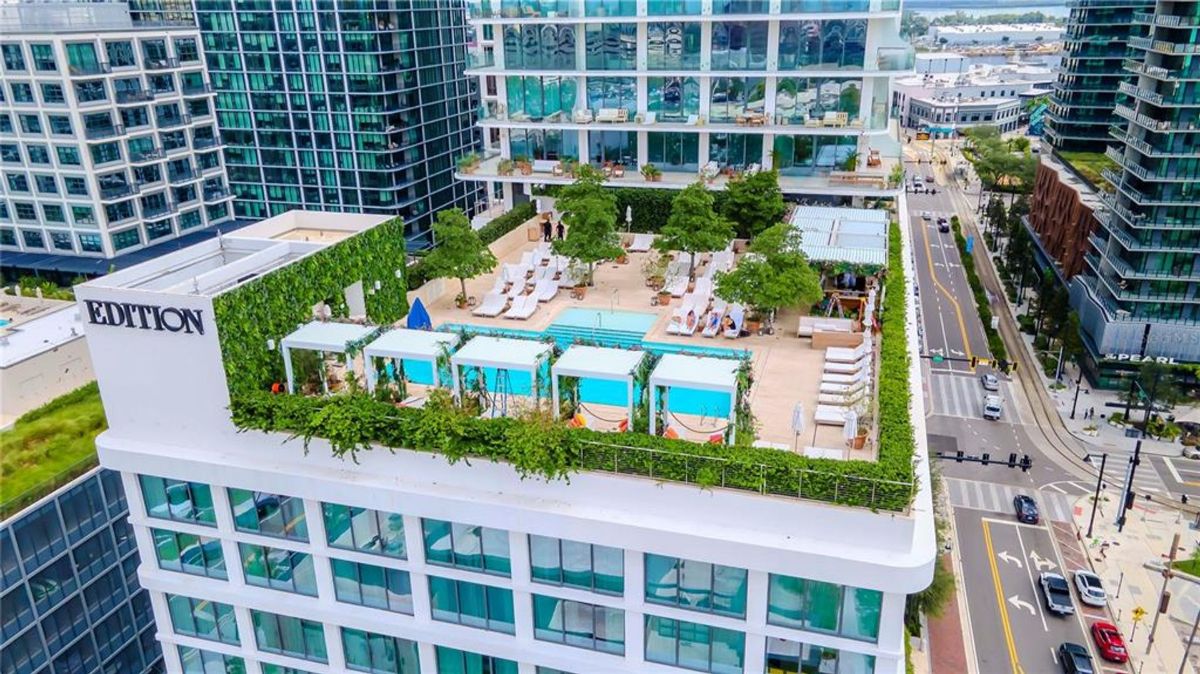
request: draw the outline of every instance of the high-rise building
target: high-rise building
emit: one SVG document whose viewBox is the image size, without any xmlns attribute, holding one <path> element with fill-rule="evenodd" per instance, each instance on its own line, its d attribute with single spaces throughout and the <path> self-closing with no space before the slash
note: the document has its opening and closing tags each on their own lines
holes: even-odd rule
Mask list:
<svg viewBox="0 0 1200 674">
<path fill-rule="evenodd" d="M 76 287 L 110 427 L 96 440 L 103 465 L 121 473 L 143 562 L 139 576 L 149 591 L 169 672 L 320 672 L 554 674 L 833 672 L 840 674 L 894 674 L 905 671 L 905 597 L 929 584 L 937 549 L 919 380 L 915 309 L 903 284 L 888 289 L 881 333 L 885 358 L 894 358 L 881 415 L 892 421 L 849 464 L 843 427 L 805 428 L 802 442 L 835 449 L 723 445 L 724 415 L 740 416 L 738 358 L 665 355 L 638 386 L 670 387 L 669 406 L 672 432 L 715 426 L 708 448 L 651 436 L 635 422 L 629 432 L 567 431 L 565 422 L 541 424 L 508 408 L 508 393 L 541 391 L 572 372 L 624 395 L 646 351 L 626 349 L 645 313 L 616 312 L 626 323 L 577 328 L 613 347 L 569 346 L 551 365 L 552 344 L 480 324 L 462 326 L 465 335 L 386 328 L 406 312 L 402 238 L 386 216 L 291 212 Z M 427 384 L 447 386 L 452 379 L 458 396 L 488 389 L 487 416 L 516 416 L 489 420 L 453 410 Z M 393 375 L 410 379 L 405 405 L 391 405 L 351 384 L 358 371 L 380 393 Z M 889 252 L 889 285 L 913 276 L 906 233 Z M 796 340 L 788 346 L 812 355 L 777 367 L 808 367 L 815 401 L 822 353 Z M 187 619 L 200 604 L 230 619 L 199 635 Z M 753 395 L 790 412 L 795 381 Z M 487 443 L 523 448 L 531 461 L 488 453 Z M 582 309 L 559 298 L 539 310 L 562 317 Z M 757 416 L 792 437 L 791 414 Z M 305 423 L 307 440 L 282 432 L 275 423 Z M 707 421 L 682 411 L 687 399 L 704 412 Z M 541 474 L 571 464 L 569 480 Z M 456 311 L 444 295 L 430 311 Z M 639 277 L 631 265 L 603 271 Z M 590 299 L 608 312 L 609 294 Z"/>
<path fill-rule="evenodd" d="M 165 671 L 148 593 L 140 587 L 138 579 L 139 556 L 120 474 L 97 467 L 60 488 L 32 500 L 31 505 L 0 523 L 0 671 L 15 674 L 74 672 L 81 674 L 155 674 Z"/>
<path fill-rule="evenodd" d="M 132 21 L 125 3 L 29 3 L 0 4 L 0 48 L 3 62 L 0 77 L 0 167 L 4 182 L 0 203 L 0 250 L 6 253 L 5 266 L 71 270 L 54 262 L 72 256 L 106 259 L 229 222 L 234 218 L 213 106 L 214 95 L 206 78 L 198 30 L 185 24 L 138 25 Z"/>
<path fill-rule="evenodd" d="M 1118 85 L 1132 81 L 1133 77 L 1122 65 L 1133 54 L 1128 45 L 1129 38 L 1147 35 L 1147 25 L 1133 21 L 1133 13 L 1153 10 L 1154 0 L 1067 0 L 1070 13 L 1064 35 L 1064 49 L 1047 117 L 1046 136 L 1058 150 L 1102 152 L 1108 140 L 1113 109 L 1118 97 Z"/>
<path fill-rule="evenodd" d="M 604 167 L 616 185 L 678 188 L 703 176 L 718 190 L 732 173 L 776 167 L 785 193 L 819 195 L 885 194 L 899 186 L 886 180 L 901 153 L 895 129 L 889 122 L 889 83 L 893 77 L 914 72 L 914 50 L 899 37 L 899 0 L 844 0 L 816 3 L 803 0 L 565 0 L 473 0 L 468 7 L 478 38 L 468 73 L 480 79 L 485 152 L 478 166 L 463 167 L 459 177 L 502 187 L 507 204 L 521 198 L 522 185 L 564 183 L 572 179 L 558 164 L 566 158 Z M 645 178 L 639 170 L 651 164 L 662 177 Z"/>
<path fill-rule="evenodd" d="M 1119 167 L 1102 171 L 1114 191 L 1102 193 L 1105 209 L 1097 215 L 1101 226 L 1089 240 L 1093 249 L 1085 256 L 1085 273 L 1073 279 L 1072 304 L 1079 313 L 1085 342 L 1093 363 L 1113 362 L 1128 366 L 1130 360 L 1153 359 L 1200 362 L 1200 192 L 1196 187 L 1200 175 L 1200 100 L 1196 88 L 1200 78 L 1200 60 L 1197 56 L 1200 27 L 1200 1 L 1158 1 L 1152 12 L 1135 12 L 1133 21 L 1149 31 L 1147 36 L 1128 40 L 1136 55 L 1123 65 L 1135 78 L 1118 86 L 1123 100 L 1116 105 L 1112 133 L 1119 143 L 1108 147 L 1107 154 Z"/>
<path fill-rule="evenodd" d="M 258 220 L 296 208 L 403 216 L 411 248 L 428 247 L 433 213 L 447 207 L 459 207 L 471 214 L 482 200 L 478 184 L 453 180 L 456 158 L 477 148 L 478 133 L 473 127 L 477 96 L 472 80 L 464 75 L 468 31 L 463 0 L 355 0 L 343 2 L 295 2 L 195 0 L 195 15 L 203 37 L 209 75 L 217 92 L 216 105 L 238 216 Z M 156 1 L 137 3 L 152 15 Z"/>
</svg>

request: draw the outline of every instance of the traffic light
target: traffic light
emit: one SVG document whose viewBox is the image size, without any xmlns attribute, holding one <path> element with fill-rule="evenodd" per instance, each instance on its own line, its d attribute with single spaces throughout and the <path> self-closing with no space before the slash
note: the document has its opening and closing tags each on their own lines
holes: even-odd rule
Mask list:
<svg viewBox="0 0 1200 674">
<path fill-rule="evenodd" d="M 1123 509 L 1128 510 L 1132 509 L 1136 497 L 1136 493 L 1131 489 L 1127 493 Z"/>
<path fill-rule="evenodd" d="M 1017 453 L 1013 452 L 1009 454 L 1008 463 L 1008 468 L 1015 468 L 1017 464 Z"/>
<path fill-rule="evenodd" d="M 956 451 L 956 455 L 955 459 L 957 463 L 962 463 L 963 461 L 964 456 L 964 452 L 961 450 Z"/>
<path fill-rule="evenodd" d="M 982 455 L 981 463 L 986 466 L 989 465 L 990 457 L 990 453 L 984 452 Z"/>
<path fill-rule="evenodd" d="M 1032 461 L 1028 454 L 1024 454 L 1020 462 L 1020 465 L 1023 472 L 1028 472 L 1032 465 Z"/>
<path fill-rule="evenodd" d="M 1008 373 L 1008 361 L 1004 359 L 998 359 L 996 362 L 996 366 L 999 371 L 1003 373 Z"/>
<path fill-rule="evenodd" d="M 974 356 L 971 356 L 969 362 L 971 368 L 973 368 L 977 367 L 978 363 L 978 358 Z"/>
</svg>

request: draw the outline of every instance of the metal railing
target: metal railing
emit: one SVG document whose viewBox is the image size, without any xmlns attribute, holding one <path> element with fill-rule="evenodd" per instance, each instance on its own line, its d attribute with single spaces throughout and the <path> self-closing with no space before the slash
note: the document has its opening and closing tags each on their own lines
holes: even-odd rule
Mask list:
<svg viewBox="0 0 1200 674">
<path fill-rule="evenodd" d="M 100 62 L 100 63 L 81 65 L 68 65 L 68 70 L 71 76 L 85 76 L 111 73 L 111 68 L 108 62 Z"/>
<path fill-rule="evenodd" d="M 0 502 L 0 521 L 4 520 L 79 477 L 99 464 L 97 454 L 92 453 L 61 471 L 52 477 L 40 482 L 16 495 Z"/>
<path fill-rule="evenodd" d="M 131 184 L 118 185 L 120 186 L 104 187 L 100 187 L 100 195 L 102 200 L 109 200 L 116 199 L 136 194 L 138 190 Z"/>
<path fill-rule="evenodd" d="M 89 140 L 97 140 L 124 135 L 126 129 L 121 125 L 111 125 L 104 127 L 92 127 L 84 129 L 85 138 Z"/>
<path fill-rule="evenodd" d="M 121 90 L 117 91 L 115 97 L 118 104 L 146 102 L 153 100 L 155 97 L 155 93 L 148 90 L 139 89 L 137 90 Z"/>
<path fill-rule="evenodd" d="M 150 70 L 160 70 L 180 67 L 178 58 L 166 58 L 164 59 L 145 59 L 144 64 L 145 69 Z"/>
</svg>

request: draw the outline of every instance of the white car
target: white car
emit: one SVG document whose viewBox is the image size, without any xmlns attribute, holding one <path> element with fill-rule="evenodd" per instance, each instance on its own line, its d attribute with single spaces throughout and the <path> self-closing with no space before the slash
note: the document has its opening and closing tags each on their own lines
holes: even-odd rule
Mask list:
<svg viewBox="0 0 1200 674">
<path fill-rule="evenodd" d="M 1074 582 L 1081 601 L 1087 605 L 1101 607 L 1106 606 L 1106 594 L 1100 578 L 1091 572 L 1083 570 L 1077 570 L 1073 572 Z"/>
</svg>

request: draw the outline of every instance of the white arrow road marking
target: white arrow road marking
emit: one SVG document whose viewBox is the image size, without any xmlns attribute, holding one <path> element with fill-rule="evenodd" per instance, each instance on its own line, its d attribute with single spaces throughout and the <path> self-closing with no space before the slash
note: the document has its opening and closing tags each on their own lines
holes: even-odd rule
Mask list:
<svg viewBox="0 0 1200 674">
<path fill-rule="evenodd" d="M 1030 554 L 1030 558 L 1034 565 L 1034 567 L 1040 571 L 1044 568 L 1048 570 L 1053 570 L 1056 568 L 1056 564 L 1048 559 L 1042 558 L 1035 549 Z"/>
<path fill-rule="evenodd" d="M 1001 551 L 997 556 L 998 558 L 1007 563 L 1015 563 L 1019 568 L 1023 568 L 1023 565 L 1020 559 L 1012 556 L 1006 551 Z"/>
<path fill-rule="evenodd" d="M 1035 616 L 1037 615 L 1035 607 L 1031 604 L 1025 601 L 1019 599 L 1019 596 L 1014 594 L 1013 596 L 1009 597 L 1007 601 L 1015 608 L 1020 609 L 1024 608 L 1029 610 L 1030 614 Z"/>
<path fill-rule="evenodd" d="M 958 350 L 952 349 L 950 349 L 951 353 L 955 355 L 960 357 L 965 355 L 964 352 Z"/>
</svg>

